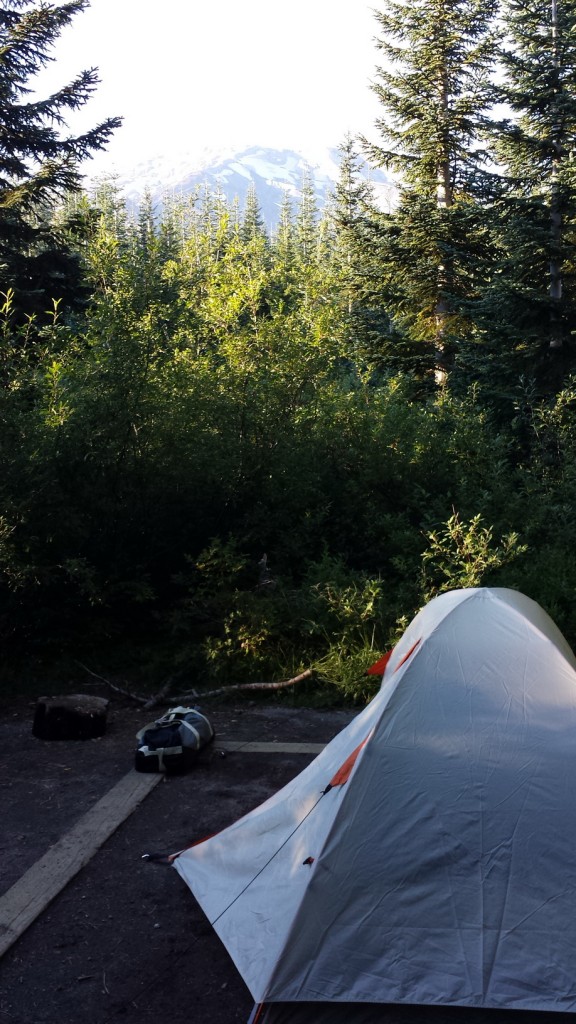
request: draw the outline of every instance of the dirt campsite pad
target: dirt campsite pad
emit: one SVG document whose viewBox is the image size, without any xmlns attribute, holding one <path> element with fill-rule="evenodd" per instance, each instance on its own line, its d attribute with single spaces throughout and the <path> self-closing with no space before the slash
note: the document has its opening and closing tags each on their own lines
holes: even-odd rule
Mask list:
<svg viewBox="0 0 576 1024">
<path fill-rule="evenodd" d="M 254 1004 L 222 945 L 175 870 L 143 861 L 143 853 L 175 851 L 230 824 L 294 777 L 353 716 L 345 711 L 306 711 L 284 707 L 265 707 L 249 702 L 204 710 L 217 730 L 212 756 L 187 775 L 160 779 L 78 870 L 72 855 L 72 878 L 0 958 L 0 1024 L 106 1024 L 110 1021 L 145 1024 L 170 1020 L 172 1024 L 187 1024 L 200 1014 L 214 1024 L 246 1022 Z M 88 813 L 122 785 L 133 768 L 136 732 L 158 713 L 140 710 L 128 702 L 111 701 L 105 736 L 89 741 L 41 741 L 31 734 L 35 703 L 21 700 L 0 708 L 0 763 L 2 770 L 0 849 L 0 892 L 5 902 L 18 891 L 23 875 L 35 882 L 38 863 L 76 832 Z M 138 783 L 155 782 L 159 777 L 132 773 Z M 43 893 L 29 893 L 30 902 Z"/>
<path fill-rule="evenodd" d="M 248 702 L 205 710 L 217 731 L 212 758 L 186 775 L 160 779 L 111 832 L 69 880 L 0 958 L 0 1024 L 162 1024 L 188 1024 L 198 1018 L 216 1024 L 247 1024 L 253 1001 L 225 950 L 184 883 L 173 869 L 141 859 L 146 852 L 173 852 L 230 824 L 293 778 L 354 715 L 346 711 L 308 711 L 281 706 L 266 707 Z M 111 701 L 106 734 L 96 741 L 41 741 L 32 736 L 33 703 L 24 700 L 0 708 L 0 762 L 2 769 L 0 858 L 0 908 L 21 886 L 23 878 L 37 879 L 37 866 L 61 848 L 63 840 L 87 830 L 80 827 L 97 807 L 110 809 L 110 794 L 122 792 L 133 765 L 136 732 L 155 716 L 120 700 Z M 389 1007 L 386 1024 L 545 1024 L 576 1020 L 576 1015 L 507 1013 L 453 1008 Z"/>
</svg>

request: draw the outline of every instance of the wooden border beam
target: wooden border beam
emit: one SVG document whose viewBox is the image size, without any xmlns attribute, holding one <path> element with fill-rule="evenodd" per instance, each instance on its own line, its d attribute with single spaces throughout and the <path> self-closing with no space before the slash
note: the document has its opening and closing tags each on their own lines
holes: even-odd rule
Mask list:
<svg viewBox="0 0 576 1024">
<path fill-rule="evenodd" d="M 0 958 L 68 883 L 90 860 L 94 854 L 151 791 L 164 777 L 159 774 L 140 774 L 133 770 L 126 775 L 75 824 L 68 833 L 51 847 L 0 899 Z"/>
</svg>

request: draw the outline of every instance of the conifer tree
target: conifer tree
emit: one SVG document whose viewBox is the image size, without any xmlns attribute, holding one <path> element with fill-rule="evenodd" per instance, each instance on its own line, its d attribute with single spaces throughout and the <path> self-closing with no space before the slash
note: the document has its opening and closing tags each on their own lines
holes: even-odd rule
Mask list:
<svg viewBox="0 0 576 1024">
<path fill-rule="evenodd" d="M 241 225 L 241 236 L 245 242 L 258 237 L 266 237 L 266 232 L 258 198 L 255 184 L 252 180 L 248 189 L 244 206 Z"/>
<path fill-rule="evenodd" d="M 130 251 L 129 269 L 134 295 L 140 313 L 156 304 L 161 304 L 165 311 L 170 305 L 175 306 L 176 300 L 170 280 L 170 275 L 165 274 L 165 265 L 180 253 L 171 209 L 157 210 L 150 191 L 146 190 L 139 205 L 138 215 L 134 224 L 129 225 Z"/>
<path fill-rule="evenodd" d="M 51 225 L 50 212 L 57 200 L 81 189 L 80 163 L 95 151 L 103 148 L 120 122 L 119 118 L 110 118 L 85 133 L 75 135 L 66 133 L 66 117 L 87 102 L 98 82 L 96 69 L 84 70 L 73 80 L 45 99 L 31 98 L 33 76 L 55 58 L 49 53 L 58 36 L 74 17 L 89 6 L 88 0 L 71 0 L 65 3 L 34 2 L 30 0 L 9 0 L 0 10 L 0 290 L 14 289 L 18 307 L 26 315 L 42 311 L 50 300 L 60 298 L 60 281 L 52 276 L 53 267 L 58 267 L 60 279 L 71 252 L 65 241 Z M 73 259 L 68 269 L 73 275 Z"/>
<path fill-rule="evenodd" d="M 289 194 L 285 190 L 280 207 L 278 223 L 274 236 L 274 244 L 275 250 L 278 256 L 285 264 L 289 264 L 292 260 L 294 247 L 294 226 L 292 204 Z"/>
<path fill-rule="evenodd" d="M 505 75 L 502 97 L 513 113 L 501 126 L 498 152 L 505 169 L 503 208 L 507 216 L 502 223 L 502 271 L 499 278 L 510 283 L 505 299 L 514 310 L 516 325 L 525 343 L 531 338 L 536 361 L 549 354 L 560 353 L 562 366 L 569 365 L 570 338 L 576 327 L 576 309 L 573 279 L 576 235 L 576 175 L 573 162 L 576 145 L 576 2 L 570 0 L 508 0 L 504 9 L 508 30 L 508 42 L 502 57 Z"/>
<path fill-rule="evenodd" d="M 318 207 L 312 174 L 307 170 L 302 179 L 299 201 L 295 221 L 295 228 L 294 237 L 295 247 L 300 259 L 306 264 L 316 259 L 318 212 Z"/>
<path fill-rule="evenodd" d="M 339 292 L 344 303 L 349 335 L 349 344 L 354 354 L 371 364 L 381 363 L 386 349 L 387 364 L 391 364 L 390 351 L 387 342 L 390 324 L 384 308 L 381 274 L 382 265 L 379 259 L 379 228 L 382 217 L 376 206 L 372 185 L 366 176 L 364 158 L 357 152 L 355 140 L 349 134 L 340 147 L 340 175 L 334 190 L 330 213 L 335 229 L 331 260 L 339 279 Z"/>
<path fill-rule="evenodd" d="M 382 142 L 378 144 L 363 141 L 370 160 L 399 174 L 399 201 L 393 224 L 386 218 L 383 228 L 382 249 L 387 256 L 383 275 L 388 277 L 393 329 L 409 341 L 421 345 L 420 365 L 443 373 L 450 366 L 455 342 L 466 327 L 463 318 L 475 258 L 471 244 L 479 218 L 476 200 L 483 188 L 483 151 L 481 143 L 489 122 L 487 113 L 494 97 L 491 74 L 495 48 L 493 29 L 496 0 L 387 0 L 386 8 L 376 16 L 383 32 L 377 44 L 387 63 L 378 68 L 374 90 L 383 108 L 377 123 Z"/>
</svg>

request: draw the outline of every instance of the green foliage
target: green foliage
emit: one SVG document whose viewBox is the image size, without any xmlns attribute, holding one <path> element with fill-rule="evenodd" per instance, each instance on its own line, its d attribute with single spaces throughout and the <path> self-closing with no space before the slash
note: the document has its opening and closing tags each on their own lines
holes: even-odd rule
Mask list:
<svg viewBox="0 0 576 1024">
<path fill-rule="evenodd" d="M 366 668 L 373 662 L 384 642 L 386 617 L 382 581 L 349 569 L 343 561 L 325 553 L 318 562 L 309 562 L 299 583 L 271 574 L 265 557 L 257 563 L 240 554 L 235 540 L 213 541 L 177 580 L 185 592 L 170 620 L 170 628 L 182 643 L 178 663 L 186 674 L 193 670 L 196 680 L 207 686 L 290 677 L 310 667 L 314 670 L 317 688 L 322 687 L 326 701 L 361 700 L 375 690 L 365 677 Z"/>
<path fill-rule="evenodd" d="M 550 398 L 528 380 L 502 385 L 477 337 L 459 352 L 459 372 L 440 389 L 427 386 L 414 326 L 406 327 L 414 297 L 385 316 L 381 303 L 388 284 L 375 285 L 379 257 L 399 224 L 370 221 L 373 213 L 349 152 L 349 167 L 329 219 L 318 220 L 308 185 L 303 211 L 284 211 L 282 225 L 273 239 L 262 232 L 253 196 L 244 216 L 209 193 L 158 211 L 146 200 L 135 219 L 128 215 L 113 181 L 79 203 L 76 212 L 90 228 L 75 239 L 90 286 L 89 303 L 72 318 L 56 299 L 42 322 L 14 323 L 12 290 L 5 290 L 0 320 L 0 612 L 6 660 L 17 651 L 49 663 L 64 655 L 113 673 L 115 657 L 130 658 L 152 687 L 173 673 L 194 687 L 283 679 L 311 667 L 316 691 L 324 701 L 366 701 L 379 683 L 364 672 L 398 638 L 403 626 L 428 598 L 449 588 L 488 584 L 519 587 L 550 610 L 573 643 L 576 633 L 573 599 L 576 565 L 571 549 L 576 503 L 576 396 L 571 379 Z M 402 357 L 393 348 L 402 334 Z"/>
<path fill-rule="evenodd" d="M 205 189 L 156 209 L 149 195 L 131 217 L 115 182 L 102 182 L 90 197 L 76 193 L 55 209 L 54 197 L 78 188 L 77 159 L 106 142 L 112 121 L 77 139 L 58 134 L 66 110 L 83 103 L 97 81 L 91 71 L 46 102 L 24 103 L 27 78 L 46 61 L 52 38 L 87 4 L 82 0 L 57 5 L 16 0 L 0 14 L 0 80 L 15 124 L 0 120 L 4 157 L 0 159 L 0 259 L 5 264 L 0 301 L 0 620 L 6 665 L 19 651 L 50 666 L 63 657 L 95 662 L 131 661 L 152 686 L 174 673 L 195 687 L 286 678 L 313 668 L 315 693 L 327 701 L 365 701 L 379 683 L 364 674 L 427 599 L 450 588 L 489 585 L 518 587 L 543 605 L 575 644 L 576 386 L 572 377 L 574 234 L 574 9 L 559 3 L 554 27 L 542 3 L 506 5 L 511 52 L 495 45 L 492 3 L 390 0 L 378 19 L 385 65 L 377 74 L 376 91 L 382 102 L 381 145 L 364 148 L 373 160 L 403 173 L 399 203 L 387 213 L 378 208 L 351 138 L 342 146 L 342 173 L 329 210 L 320 216 L 311 176 L 303 180 L 299 204 L 285 198 L 276 234 L 267 236 L 254 189 L 242 209 Z M 513 107 L 510 121 L 490 122 L 489 107 L 504 96 Z M 498 88 L 490 77 L 497 58 L 504 60 Z M 551 302 L 548 288 L 563 281 L 564 291 Z"/>
<path fill-rule="evenodd" d="M 520 543 L 518 533 L 512 532 L 503 537 L 498 545 L 493 543 L 493 528 L 483 525 L 482 515 L 478 514 L 466 523 L 455 512 L 447 521 L 442 532 L 432 531 L 427 536 L 428 546 L 422 557 L 422 569 L 423 597 L 426 602 L 439 594 L 452 589 L 478 587 L 489 584 L 494 577 L 494 571 L 507 565 L 528 549 Z"/>
<path fill-rule="evenodd" d="M 32 98 L 30 81 L 39 70 L 53 60 L 50 51 L 62 30 L 88 6 L 87 0 L 78 0 L 57 4 L 35 3 L 30 0 L 14 0 L 0 10 L 0 93 L 2 97 L 0 112 L 0 280 L 4 288 L 11 287 L 15 292 L 14 314 L 21 323 L 32 315 L 42 318 L 46 304 L 53 299 L 66 299 L 68 306 L 80 305 L 83 299 L 82 270 L 75 244 L 75 236 L 80 229 L 79 221 L 73 219 L 54 222 L 51 215 L 55 200 L 81 189 L 80 162 L 94 151 L 104 147 L 120 120 L 113 117 L 78 137 L 65 132 L 67 116 L 88 101 L 98 82 L 96 69 L 82 72 L 46 99 Z"/>
<path fill-rule="evenodd" d="M 390 625 L 382 578 L 372 578 L 361 572 L 352 572 L 341 560 L 325 555 L 320 562 L 310 566 L 303 584 L 310 596 L 309 620 L 303 631 L 321 643 L 320 651 L 312 663 L 320 678 L 338 688 L 341 698 L 363 700 L 374 694 L 375 689 L 374 680 L 364 674 L 386 644 L 386 627 Z"/>
</svg>

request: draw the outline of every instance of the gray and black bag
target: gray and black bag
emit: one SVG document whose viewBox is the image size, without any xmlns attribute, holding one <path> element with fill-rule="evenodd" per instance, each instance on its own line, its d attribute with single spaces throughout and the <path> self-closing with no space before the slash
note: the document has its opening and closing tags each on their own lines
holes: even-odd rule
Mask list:
<svg viewBox="0 0 576 1024">
<path fill-rule="evenodd" d="M 138 744 L 135 756 L 135 769 L 141 772 L 165 772 L 169 774 L 183 774 L 197 764 L 199 752 L 213 741 L 215 733 L 209 720 L 196 708 L 176 707 L 171 709 L 161 718 L 146 726 L 138 732 L 136 737 Z"/>
</svg>

